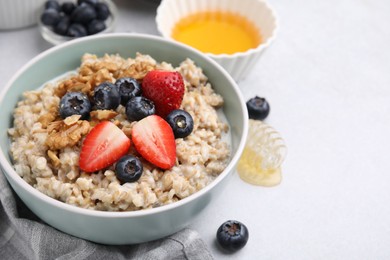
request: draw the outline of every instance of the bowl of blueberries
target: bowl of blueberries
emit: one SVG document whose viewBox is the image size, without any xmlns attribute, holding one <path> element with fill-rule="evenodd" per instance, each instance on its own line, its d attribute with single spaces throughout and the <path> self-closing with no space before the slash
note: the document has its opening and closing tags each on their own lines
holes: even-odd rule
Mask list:
<svg viewBox="0 0 390 260">
<path fill-rule="evenodd" d="M 47 41 L 54 45 L 57 45 L 70 40 L 91 35 L 106 33 L 114 31 L 116 21 L 117 11 L 115 4 L 110 0 L 49 0 L 44 3 L 38 24 L 42 37 Z"/>
</svg>

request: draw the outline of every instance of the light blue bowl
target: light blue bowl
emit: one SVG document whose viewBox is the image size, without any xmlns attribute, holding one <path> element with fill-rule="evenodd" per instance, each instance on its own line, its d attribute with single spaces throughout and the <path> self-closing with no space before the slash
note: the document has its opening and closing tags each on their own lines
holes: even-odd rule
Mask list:
<svg viewBox="0 0 390 260">
<path fill-rule="evenodd" d="M 48 224 L 66 233 L 95 242 L 114 245 L 139 243 L 154 240 L 175 233 L 191 223 L 214 198 L 223 192 L 223 188 L 231 175 L 243 150 L 247 136 L 248 120 L 246 106 L 238 87 L 232 78 L 215 62 L 201 53 L 189 47 L 154 36 L 131 34 L 108 34 L 79 39 L 55 47 L 44 52 L 33 59 L 16 73 L 1 92 L 0 97 L 1 108 L 0 113 L 0 161 L 3 172 L 16 193 L 33 212 Z M 202 67 L 217 93 L 221 94 L 225 101 L 224 112 L 231 127 L 231 149 L 233 154 L 230 162 L 227 167 L 216 180 L 200 191 L 180 201 L 162 207 L 133 212 L 104 212 L 85 209 L 63 203 L 47 196 L 30 186 L 14 171 L 9 153 L 9 140 L 6 130 L 12 126 L 13 118 L 13 110 L 24 91 L 35 89 L 44 83 L 68 71 L 73 70 L 79 66 L 81 56 L 86 52 L 102 55 L 106 53 L 119 54 L 124 57 L 134 57 L 137 52 L 150 55 L 158 61 L 166 61 L 176 66 L 187 57 L 193 59 L 198 66 Z"/>
</svg>

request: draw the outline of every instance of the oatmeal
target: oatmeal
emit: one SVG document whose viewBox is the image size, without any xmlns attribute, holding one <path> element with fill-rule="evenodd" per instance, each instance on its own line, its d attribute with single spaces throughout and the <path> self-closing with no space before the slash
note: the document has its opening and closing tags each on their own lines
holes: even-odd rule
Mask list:
<svg viewBox="0 0 390 260">
<path fill-rule="evenodd" d="M 11 154 L 16 172 L 27 182 L 42 193 L 69 204 L 84 208 L 107 211 L 133 211 L 161 206 L 180 200 L 202 189 L 215 179 L 225 168 L 230 158 L 230 148 L 224 137 L 230 129 L 217 110 L 223 106 L 223 98 L 215 92 L 200 68 L 189 59 L 185 60 L 176 68 L 165 62 L 158 62 L 148 55 L 138 54 L 133 58 L 123 58 L 118 55 L 106 55 L 99 57 L 89 54 L 85 54 L 77 71 L 68 74 L 59 80 L 48 83 L 40 89 L 24 93 L 14 112 L 14 126 L 8 131 L 11 138 Z M 141 84 L 147 74 L 154 70 L 161 70 L 180 73 L 184 83 L 184 93 L 179 108 L 189 113 L 193 119 L 193 130 L 187 137 L 174 139 L 175 153 L 173 165 L 164 169 L 146 157 L 131 138 L 135 138 L 135 125 L 142 121 L 127 120 L 126 106 L 123 102 L 114 109 L 96 109 L 97 104 L 87 115 L 73 115 L 63 118 L 59 107 L 63 97 L 68 93 L 73 92 L 81 93 L 91 99 L 95 90 L 102 82 L 115 83 L 119 78 L 130 77 Z M 107 121 L 111 122 L 109 126 L 118 128 L 124 137 L 132 140 L 130 148 L 126 148 L 126 154 L 133 156 L 142 163 L 142 174 L 136 181 L 126 182 L 117 177 L 116 162 L 94 172 L 87 172 L 80 169 L 79 161 L 84 142 L 96 127 Z"/>
</svg>

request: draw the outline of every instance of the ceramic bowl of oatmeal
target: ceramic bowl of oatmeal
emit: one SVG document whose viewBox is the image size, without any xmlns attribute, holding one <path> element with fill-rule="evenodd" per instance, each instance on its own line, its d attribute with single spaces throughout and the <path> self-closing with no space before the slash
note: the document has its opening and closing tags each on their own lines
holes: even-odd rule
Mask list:
<svg viewBox="0 0 390 260">
<path fill-rule="evenodd" d="M 0 97 L 2 108 L 0 112 L 0 159 L 2 172 L 16 193 L 35 214 L 48 224 L 66 233 L 98 243 L 118 245 L 139 243 L 154 240 L 174 233 L 185 227 L 208 206 L 212 206 L 214 198 L 223 194 L 225 185 L 234 171 L 247 137 L 248 119 L 245 103 L 235 82 L 218 64 L 200 52 L 185 45 L 154 36 L 134 34 L 110 34 L 82 38 L 52 48 L 40 54 L 19 70 L 3 88 Z M 189 114 L 192 121 L 183 121 L 192 128 L 185 136 L 177 135 L 177 127 L 183 123 L 170 124 L 169 116 L 179 112 Z M 140 107 L 129 105 L 134 100 L 148 100 L 147 112 L 139 118 L 132 113 Z M 165 77 L 171 79 L 162 87 L 158 85 Z M 142 89 L 131 97 L 136 84 Z M 123 88 L 122 83 L 130 81 L 133 85 Z"/>
</svg>

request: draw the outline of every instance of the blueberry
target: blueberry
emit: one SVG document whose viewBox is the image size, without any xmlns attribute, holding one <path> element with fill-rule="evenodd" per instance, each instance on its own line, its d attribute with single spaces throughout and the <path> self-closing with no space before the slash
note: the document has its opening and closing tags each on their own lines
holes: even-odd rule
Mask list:
<svg viewBox="0 0 390 260">
<path fill-rule="evenodd" d="M 139 159 L 131 155 L 125 155 L 119 159 L 115 166 L 115 170 L 116 176 L 120 181 L 125 183 L 128 182 L 134 182 L 138 180 L 141 176 L 143 172 L 143 166 Z"/>
<path fill-rule="evenodd" d="M 70 25 L 70 18 L 67 16 L 63 16 L 54 28 L 54 31 L 58 34 L 63 35 L 67 35 L 68 29 Z"/>
<path fill-rule="evenodd" d="M 61 17 L 59 12 L 56 10 L 51 8 L 44 11 L 41 16 L 41 20 L 44 25 L 53 26 L 54 26 L 59 22 Z"/>
<path fill-rule="evenodd" d="M 264 120 L 269 114 L 270 110 L 270 108 L 269 104 L 266 99 L 261 97 L 256 96 L 253 98 L 249 99 L 246 103 L 250 119 L 260 120 Z"/>
<path fill-rule="evenodd" d="M 77 1 L 78 5 L 80 5 L 84 3 L 84 4 L 88 4 L 92 6 L 95 6 L 98 2 L 98 0 L 79 0 Z"/>
<path fill-rule="evenodd" d="M 81 92 L 68 92 L 62 98 L 61 97 L 59 110 L 61 118 L 65 119 L 67 117 L 73 115 L 81 115 L 81 119 L 87 119 L 89 118 L 89 114 L 91 110 L 91 104 L 88 98 L 88 96 Z"/>
<path fill-rule="evenodd" d="M 126 105 L 129 99 L 136 96 L 140 96 L 141 94 L 141 87 L 137 80 L 133 78 L 129 77 L 122 77 L 124 78 L 119 78 L 115 83 L 115 84 L 118 88 L 119 92 L 121 96 L 121 103 L 122 105 Z"/>
<path fill-rule="evenodd" d="M 106 26 L 104 22 L 99 20 L 95 20 L 97 19 L 93 20 L 89 23 L 88 22 L 87 29 L 89 35 L 90 35 L 98 33 L 106 29 Z"/>
<path fill-rule="evenodd" d="M 106 110 L 115 109 L 119 106 L 120 102 L 120 96 L 116 86 L 113 84 L 109 82 L 104 82 L 97 86 L 94 91 L 94 101 L 96 109 L 102 110 Z"/>
<path fill-rule="evenodd" d="M 128 120 L 131 121 L 138 121 L 150 115 L 156 114 L 155 113 L 155 107 L 154 102 L 144 97 L 138 96 L 135 97 L 131 98 L 126 105 L 126 115 Z"/>
<path fill-rule="evenodd" d="M 46 1 L 44 7 L 45 5 L 45 9 L 54 9 L 58 12 L 62 11 L 61 10 L 60 4 L 55 0 L 48 0 L 50 1 Z"/>
<path fill-rule="evenodd" d="M 105 20 L 109 17 L 110 13 L 110 12 L 109 8 L 106 3 L 98 3 L 95 5 L 95 9 L 97 14 L 97 19 L 105 21 L 103 20 Z"/>
<path fill-rule="evenodd" d="M 85 27 L 81 24 L 77 23 L 71 23 L 69 27 L 67 33 L 68 36 L 73 37 L 82 37 L 87 35 L 87 31 Z"/>
<path fill-rule="evenodd" d="M 230 252 L 234 252 L 237 251 L 245 246 L 247 242 L 249 237 L 249 233 L 247 227 L 239 221 L 232 220 L 228 220 L 221 225 L 218 229 L 216 235 L 217 241 L 222 248 Z"/>
<path fill-rule="evenodd" d="M 192 132 L 194 125 L 193 119 L 191 115 L 187 112 L 183 110 L 179 109 L 176 109 L 169 113 L 166 119 L 167 123 L 168 122 L 172 129 L 174 133 L 175 138 L 183 138 L 188 136 Z"/>
<path fill-rule="evenodd" d="M 95 9 L 91 5 L 87 4 L 82 4 L 78 6 L 77 6 L 70 16 L 72 21 L 76 23 L 87 24 L 94 19 L 96 19 L 97 15 Z"/>
<path fill-rule="evenodd" d="M 63 3 L 62 3 L 61 7 L 61 11 L 67 15 L 69 15 L 75 10 L 76 6 L 73 2 L 68 1 Z"/>
</svg>

